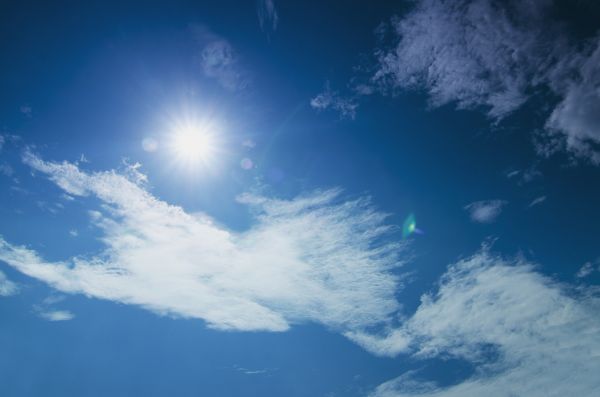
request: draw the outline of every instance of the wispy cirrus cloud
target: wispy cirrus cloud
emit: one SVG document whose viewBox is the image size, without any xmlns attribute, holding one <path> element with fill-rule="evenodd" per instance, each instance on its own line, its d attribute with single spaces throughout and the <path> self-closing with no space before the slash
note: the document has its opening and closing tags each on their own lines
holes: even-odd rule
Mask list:
<svg viewBox="0 0 600 397">
<path fill-rule="evenodd" d="M 37 311 L 38 316 L 43 319 L 54 322 L 63 321 L 67 321 L 71 320 L 75 317 L 74 314 L 69 311 L 63 310 L 43 310 L 41 309 Z"/>
<path fill-rule="evenodd" d="M 464 209 L 468 211 L 472 221 L 480 223 L 491 223 L 495 221 L 502 211 L 503 207 L 508 203 L 503 200 L 484 200 L 471 203 L 465 206 Z"/>
<path fill-rule="evenodd" d="M 595 272 L 600 272 L 600 259 L 597 260 L 593 262 L 587 262 L 583 265 L 581 267 L 576 273 L 576 277 L 580 278 L 584 278 L 589 276 Z"/>
<path fill-rule="evenodd" d="M 339 92 L 331 90 L 329 82 L 327 82 L 325 86 L 325 90 L 311 99 L 310 104 L 312 108 L 320 111 L 329 109 L 338 112 L 342 118 L 347 118 L 354 119 L 355 117 L 358 104 L 353 98 L 341 96 Z"/>
<path fill-rule="evenodd" d="M 0 238 L 0 259 L 27 275 L 42 280 L 61 292 L 81 294 L 140 306 L 158 313 L 204 320 L 211 327 L 220 329 L 284 331 L 293 324 L 310 321 L 341 331 L 361 329 L 384 321 L 400 308 L 394 296 L 399 287 L 399 279 L 391 273 L 401 262 L 398 256 L 400 245 L 384 238 L 391 228 L 383 223 L 386 216 L 373 210 L 366 199 L 342 201 L 337 190 L 318 192 L 291 200 L 281 200 L 251 195 L 242 196 L 239 200 L 255 213 L 256 223 L 249 231 L 238 233 L 219 226 L 204 214 L 190 214 L 151 195 L 140 183 L 145 178 L 113 171 L 86 173 L 75 164 L 47 162 L 28 152 L 23 160 L 37 172 L 46 176 L 72 197 L 95 196 L 103 203 L 99 208 L 90 212 L 91 221 L 103 234 L 104 251 L 95 255 L 74 257 L 58 262 L 48 262 L 38 253 L 26 247 L 13 245 Z M 136 167 L 129 172 L 138 173 Z"/>
<path fill-rule="evenodd" d="M 190 213 L 156 198 L 145 189 L 137 166 L 126 171 L 86 172 L 73 163 L 48 162 L 28 152 L 23 161 L 76 199 L 94 195 L 101 203 L 90 215 L 92 224 L 102 232 L 103 252 L 51 262 L 30 248 L 14 245 L 0 238 L 0 259 L 28 276 L 42 280 L 58 290 L 135 305 L 160 314 L 201 319 L 215 329 L 284 331 L 296 323 L 311 321 L 337 331 L 374 354 L 393 357 L 401 355 L 432 359 L 452 357 L 470 363 L 476 371 L 454 385 L 441 386 L 413 372 L 387 382 L 374 389 L 373 396 L 534 396 L 591 395 L 600 388 L 597 374 L 600 369 L 600 300 L 595 289 L 584 287 L 574 289 L 537 273 L 535 265 L 521 261 L 510 261 L 491 254 L 487 248 L 449 268 L 441 278 L 437 292 L 423 295 L 419 308 L 412 314 L 403 314 L 397 297 L 401 287 L 399 276 L 393 272 L 401 261 L 398 256 L 401 246 L 386 237 L 391 228 L 384 223 L 385 215 L 373 210 L 366 200 L 342 201 L 338 191 L 323 191 L 285 201 L 256 195 L 241 196 L 240 201 L 254 210 L 255 224 L 245 232 L 234 232 L 216 224 L 205 214 Z M 67 320 L 73 315 L 65 310 L 43 310 L 49 320 Z"/>
<path fill-rule="evenodd" d="M 279 22 L 279 17 L 276 9 L 273 0 L 257 0 L 257 14 L 260 26 L 262 31 L 268 35 L 276 30 Z"/>
<path fill-rule="evenodd" d="M 193 37 L 201 48 L 198 58 L 201 70 L 206 77 L 213 79 L 219 83 L 222 87 L 230 91 L 237 91 L 245 88 L 248 84 L 248 77 L 246 72 L 240 64 L 238 53 L 229 41 L 215 33 L 207 27 L 203 25 L 192 25 L 190 28 Z"/>
<path fill-rule="evenodd" d="M 540 204 L 546 201 L 547 197 L 545 196 L 540 196 L 532 200 L 528 206 L 530 208 Z"/>
<path fill-rule="evenodd" d="M 419 396 L 426 397 L 533 396 L 595 395 L 600 389 L 600 379 L 596 376 L 600 368 L 600 321 L 598 315 L 600 300 L 595 289 L 574 291 L 568 286 L 556 282 L 537 273 L 534 265 L 520 261 L 509 261 L 491 254 L 484 249 L 475 255 L 451 266 L 442 278 L 437 292 L 422 296 L 420 308 L 399 327 L 377 337 L 370 335 L 348 335 L 369 350 L 382 355 L 410 354 L 417 358 L 454 358 L 471 363 L 476 368 L 472 374 L 452 385 L 441 386 L 414 371 L 382 384 L 372 393 L 371 397 L 400 397 Z"/>
<path fill-rule="evenodd" d="M 10 281 L 2 271 L 0 271 L 0 296 L 11 296 L 17 294 L 19 289 L 16 283 Z"/>
<path fill-rule="evenodd" d="M 394 18 L 389 26 L 397 43 L 390 48 L 377 49 L 378 63 L 372 81 L 382 89 L 426 89 L 434 107 L 454 102 L 460 109 L 484 108 L 492 120 L 500 120 L 520 107 L 538 91 L 547 88 L 562 99 L 546 121 L 546 132 L 538 145 L 540 152 L 548 154 L 563 147 L 576 157 L 587 159 L 596 164 L 600 163 L 600 156 L 594 148 L 600 141 L 600 129 L 597 116 L 600 112 L 600 95 L 596 88 L 600 82 L 600 39 L 591 39 L 581 51 L 553 16 L 555 2 L 548 0 L 511 1 L 502 4 L 489 0 L 463 0 L 451 2 L 438 0 L 422 0 L 417 2 L 414 9 L 402 18 Z"/>
<path fill-rule="evenodd" d="M 352 90 L 355 97 L 374 92 L 393 94 L 408 90 L 425 90 L 432 108 L 453 103 L 460 109 L 478 109 L 484 111 L 493 122 L 498 122 L 517 110 L 533 97 L 539 98 L 549 109 L 546 122 L 539 126 L 541 131 L 532 138 L 538 153 L 545 156 L 564 150 L 576 159 L 584 159 L 596 165 L 600 164 L 600 91 L 600 35 L 583 42 L 572 37 L 557 16 L 556 2 L 551 0 L 512 0 L 505 2 L 489 0 L 417 0 L 409 13 L 393 18 L 377 30 L 382 43 L 374 49 L 375 61 L 365 82 Z"/>
</svg>

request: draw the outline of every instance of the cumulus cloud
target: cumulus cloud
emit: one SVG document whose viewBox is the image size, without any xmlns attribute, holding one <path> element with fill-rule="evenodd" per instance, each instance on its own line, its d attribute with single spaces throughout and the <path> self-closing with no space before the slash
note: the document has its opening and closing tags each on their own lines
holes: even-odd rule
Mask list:
<svg viewBox="0 0 600 397">
<path fill-rule="evenodd" d="M 489 223 L 494 222 L 501 212 L 503 207 L 508 203 L 503 200 L 485 200 L 471 203 L 463 208 L 469 212 L 472 221 L 480 223 Z"/>
<path fill-rule="evenodd" d="M 279 18 L 273 0 L 257 0 L 257 14 L 259 22 L 261 29 L 268 34 L 269 32 L 273 32 L 277 29 Z"/>
<path fill-rule="evenodd" d="M 14 282 L 10 281 L 2 271 L 0 271 L 0 296 L 5 296 L 3 297 L 14 295 L 19 292 L 18 291 L 18 287 Z"/>
<path fill-rule="evenodd" d="M 417 358 L 453 358 L 467 361 L 475 366 L 473 374 L 455 384 L 441 386 L 415 372 L 406 373 L 381 385 L 372 393 L 371 397 L 397 397 L 420 396 L 426 397 L 533 396 L 595 395 L 600 389 L 600 378 L 596 375 L 600 369 L 600 319 L 598 312 L 600 301 L 596 290 L 573 290 L 537 273 L 533 264 L 516 261 L 508 261 L 493 255 L 485 249 L 475 255 L 452 265 L 442 279 L 437 293 L 423 295 L 419 308 L 402 326 L 378 338 L 371 336 L 361 339 L 367 349 L 381 354 L 392 355 L 407 353 Z"/>
<path fill-rule="evenodd" d="M 196 41 L 202 48 L 199 55 L 199 61 L 203 74 L 207 77 L 213 79 L 226 89 L 232 91 L 236 91 L 245 88 L 248 82 L 246 75 L 239 63 L 239 55 L 232 45 L 224 38 L 218 35 L 203 25 L 195 25 L 191 27 L 191 31 Z"/>
<path fill-rule="evenodd" d="M 234 232 L 216 224 L 207 215 L 186 212 L 151 195 L 141 184 L 137 167 L 128 173 L 106 172 L 86 173 L 75 164 L 48 162 L 28 152 L 23 160 L 39 173 L 44 174 L 72 197 L 96 196 L 102 203 L 98 209 L 90 212 L 91 222 L 101 230 L 105 248 L 101 253 L 75 257 L 56 262 L 47 261 L 38 253 L 27 247 L 14 245 L 0 238 L 0 259 L 27 275 L 41 280 L 64 293 L 75 293 L 140 306 L 158 313 L 204 320 L 211 327 L 220 329 L 284 331 L 293 324 L 310 321 L 341 331 L 360 329 L 380 323 L 400 308 L 394 296 L 399 287 L 399 280 L 391 272 L 400 262 L 398 256 L 400 245 L 385 238 L 391 227 L 384 225 L 385 215 L 373 210 L 366 199 L 342 201 L 337 190 L 323 191 L 289 200 L 281 200 L 246 194 L 238 200 L 252 209 L 257 223 L 246 232 Z"/>
<path fill-rule="evenodd" d="M 481 109 L 496 123 L 518 109 L 534 95 L 553 103 L 550 97 L 559 98 L 559 103 L 549 113 L 543 133 L 535 136 L 536 148 L 540 154 L 548 155 L 565 148 L 574 158 L 586 159 L 600 165 L 600 35 L 582 44 L 570 36 L 561 21 L 556 20 L 555 2 L 551 0 L 512 0 L 505 2 L 490 0 L 418 0 L 407 14 L 392 19 L 377 30 L 382 43 L 374 50 L 376 61 L 367 81 L 353 90 L 357 96 L 368 95 L 375 91 L 391 95 L 402 90 L 424 90 L 428 93 L 431 106 L 436 107 L 451 103 L 462 109 Z"/>
<path fill-rule="evenodd" d="M 332 90 L 329 83 L 326 83 L 325 90 L 310 100 L 310 104 L 314 109 L 321 110 L 331 109 L 339 113 L 341 117 L 354 119 L 358 105 L 354 99 L 342 96 L 337 92 Z"/>
</svg>

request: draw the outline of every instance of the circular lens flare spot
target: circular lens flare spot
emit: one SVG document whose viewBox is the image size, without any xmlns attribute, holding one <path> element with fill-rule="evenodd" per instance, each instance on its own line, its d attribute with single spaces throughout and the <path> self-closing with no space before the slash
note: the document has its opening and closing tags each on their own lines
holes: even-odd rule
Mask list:
<svg viewBox="0 0 600 397">
<path fill-rule="evenodd" d="M 243 158 L 240 163 L 241 168 L 242 168 L 245 170 L 249 170 L 253 168 L 254 167 L 254 163 L 248 158 Z"/>
</svg>

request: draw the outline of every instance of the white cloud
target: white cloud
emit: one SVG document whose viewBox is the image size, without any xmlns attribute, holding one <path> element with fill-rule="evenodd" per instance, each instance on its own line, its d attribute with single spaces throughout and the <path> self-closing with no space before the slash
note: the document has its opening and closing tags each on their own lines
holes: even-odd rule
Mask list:
<svg viewBox="0 0 600 397">
<path fill-rule="evenodd" d="M 42 318 L 46 320 L 54 322 L 59 321 L 67 321 L 71 320 L 75 317 L 73 313 L 63 310 L 50 310 L 46 311 L 40 310 L 42 311 L 38 311 L 38 315 Z"/>
<path fill-rule="evenodd" d="M 354 119 L 358 105 L 354 99 L 341 96 L 338 92 L 332 91 L 328 82 L 327 81 L 324 91 L 311 99 L 310 104 L 314 109 L 321 110 L 331 109 L 339 113 L 341 117 Z"/>
<path fill-rule="evenodd" d="M 472 221 L 482 223 L 490 223 L 495 221 L 495 220 L 501 212 L 503 207 L 508 203 L 503 200 L 485 200 L 471 203 L 463 208 L 469 212 Z"/>
<path fill-rule="evenodd" d="M 600 259 L 598 259 L 594 262 L 587 262 L 580 268 L 576 274 L 576 277 L 580 278 L 584 278 L 589 276 L 590 275 L 595 272 L 600 272 Z"/>
<path fill-rule="evenodd" d="M 7 296 L 11 296 L 17 294 L 19 289 L 16 283 L 10 281 L 2 271 L 0 271 L 0 296 L 6 297 Z"/>
<path fill-rule="evenodd" d="M 530 208 L 539 204 L 543 203 L 548 198 L 545 196 L 541 196 L 536 198 L 529 204 L 528 208 L 529 207 Z"/>
<path fill-rule="evenodd" d="M 535 272 L 533 265 L 521 262 L 512 262 L 493 256 L 485 250 L 450 267 L 443 277 L 438 292 L 422 296 L 420 307 L 401 327 L 378 339 L 373 337 L 362 343 L 369 350 L 383 354 L 411 353 L 417 358 L 454 358 L 468 361 L 475 366 L 474 374 L 449 386 L 440 386 L 415 372 L 410 372 L 381 385 L 372 393 L 373 397 L 406 397 L 410 396 L 437 397 L 522 396 L 539 397 L 574 395 L 587 396 L 596 395 L 600 388 L 600 320 L 598 314 L 600 301 L 594 289 L 575 291 Z"/>
<path fill-rule="evenodd" d="M 557 14 L 552 0 L 514 0 L 502 3 L 491 0 L 422 0 L 416 1 L 413 10 L 402 17 L 393 18 L 389 26 L 393 44 L 376 49 L 377 62 L 370 84 L 385 93 L 406 89 L 426 89 L 433 107 L 453 103 L 460 109 L 484 109 L 492 120 L 498 121 L 522 106 L 530 97 L 546 89 L 562 100 L 551 113 L 545 125 L 547 130 L 540 136 L 542 142 L 536 146 L 541 154 L 549 154 L 563 147 L 576 157 L 600 164 L 600 115 L 600 37 L 582 45 L 569 36 L 560 21 L 553 19 Z"/>
<path fill-rule="evenodd" d="M 1 151 L 3 147 L 5 142 L 6 141 L 4 136 L 2 135 L 0 135 L 0 149 Z"/>
<path fill-rule="evenodd" d="M 257 0 L 257 13 L 261 30 L 268 33 L 273 32 L 277 29 L 279 18 L 273 0 Z"/>
<path fill-rule="evenodd" d="M 224 88 L 231 91 L 236 91 L 244 88 L 248 85 L 248 80 L 244 72 L 239 65 L 239 57 L 237 52 L 227 40 L 216 34 L 206 27 L 202 25 L 193 25 L 191 29 L 193 36 L 202 48 L 200 52 L 199 59 L 200 66 L 205 76 L 214 79 Z"/>
<path fill-rule="evenodd" d="M 27 275 L 44 281 L 61 292 L 81 294 L 140 306 L 158 313 L 205 320 L 210 327 L 221 329 L 282 331 L 297 323 L 312 321 L 340 331 L 361 329 L 384 321 L 400 308 L 394 296 L 399 287 L 399 280 L 389 272 L 400 264 L 397 254 L 401 247 L 396 243 L 384 241 L 389 228 L 383 224 L 385 216 L 371 209 L 367 200 L 341 201 L 337 190 L 324 191 L 290 200 L 280 200 L 250 195 L 241 196 L 240 201 L 254 209 L 256 224 L 246 232 L 234 232 L 219 226 L 204 214 L 191 214 L 157 199 L 136 182 L 141 178 L 112 171 L 92 173 L 83 172 L 75 164 L 46 162 L 28 152 L 23 160 L 38 172 L 44 174 L 72 197 L 95 195 L 102 203 L 98 211 L 91 212 L 92 223 L 103 232 L 102 242 L 107 246 L 101 254 L 75 257 L 59 262 L 48 262 L 30 248 L 13 245 L 0 238 L 0 259 Z"/>
</svg>

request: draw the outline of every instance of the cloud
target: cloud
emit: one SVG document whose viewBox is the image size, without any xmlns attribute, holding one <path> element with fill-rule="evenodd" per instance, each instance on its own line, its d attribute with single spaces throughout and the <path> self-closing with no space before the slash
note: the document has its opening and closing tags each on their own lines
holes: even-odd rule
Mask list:
<svg viewBox="0 0 600 397">
<path fill-rule="evenodd" d="M 19 289 L 17 285 L 13 282 L 8 279 L 2 271 L 0 271 L 0 296 L 7 297 L 7 296 L 11 296 L 17 294 Z"/>
<path fill-rule="evenodd" d="M 257 0 L 257 14 L 259 21 L 260 26 L 262 31 L 267 33 L 273 32 L 277 29 L 279 18 L 273 0 Z"/>
<path fill-rule="evenodd" d="M 534 265 L 524 262 L 504 260 L 484 250 L 451 266 L 442 278 L 438 292 L 422 296 L 420 307 L 401 327 L 377 338 L 371 337 L 363 340 L 363 344 L 368 350 L 394 356 L 399 353 L 409 353 L 417 359 L 452 358 L 466 361 L 476 368 L 471 375 L 451 385 L 441 386 L 414 371 L 406 373 L 381 385 L 372 393 L 371 397 L 399 397 L 418 396 L 427 397 L 532 396 L 596 395 L 600 387 L 600 318 L 598 314 L 600 300 L 595 289 L 574 291 L 568 286 L 556 282 L 537 273 Z"/>
<path fill-rule="evenodd" d="M 543 203 L 548 198 L 545 196 L 541 196 L 536 198 L 527 206 L 530 208 L 539 204 Z"/>
<path fill-rule="evenodd" d="M 62 310 L 51 310 L 45 311 L 41 310 L 43 311 L 38 311 L 38 315 L 42 318 L 46 320 L 54 322 L 59 321 L 67 321 L 72 320 L 75 316 L 74 314 L 68 311 Z"/>
<path fill-rule="evenodd" d="M 339 331 L 362 329 L 384 321 L 400 308 L 394 294 L 399 290 L 399 279 L 391 273 L 401 262 L 398 256 L 401 245 L 385 238 L 392 229 L 384 224 L 385 215 L 372 210 L 367 199 L 342 201 L 337 190 L 322 191 L 289 200 L 282 200 L 253 195 L 243 195 L 239 200 L 254 212 L 255 225 L 245 232 L 233 232 L 217 224 L 204 214 L 186 212 L 151 195 L 139 182 L 138 169 L 120 173 L 114 171 L 86 173 L 70 162 L 47 162 L 27 152 L 23 160 L 37 172 L 45 175 L 72 197 L 95 196 L 102 202 L 97 209 L 90 212 L 91 221 L 102 233 L 103 251 L 56 262 L 45 261 L 40 254 L 27 247 L 14 245 L 0 238 L 0 259 L 27 275 L 45 282 L 61 292 L 80 294 L 140 306 L 157 313 L 204 320 L 210 327 L 219 329 L 284 331 L 295 323 L 314 322 Z"/>
<path fill-rule="evenodd" d="M 1 151 L 3 147 L 6 140 L 4 136 L 2 135 L 0 135 L 0 149 Z"/>
<path fill-rule="evenodd" d="M 329 83 L 326 83 L 325 90 L 310 100 L 310 104 L 314 109 L 321 110 L 331 109 L 339 113 L 341 117 L 346 118 L 354 119 L 356 114 L 356 110 L 358 106 L 357 102 L 352 98 L 343 97 L 337 92 L 331 90 Z"/>
<path fill-rule="evenodd" d="M 596 260 L 593 264 L 592 262 L 587 262 L 580 268 L 576 274 L 576 277 L 580 278 L 584 278 L 587 277 L 596 271 L 600 272 L 600 259 Z"/>
<path fill-rule="evenodd" d="M 14 174 L 14 170 L 10 165 L 5 163 L 6 164 L 0 164 L 0 174 L 4 175 L 5 176 L 10 177 Z"/>
<path fill-rule="evenodd" d="M 214 79 L 224 88 L 231 91 L 237 91 L 245 88 L 248 84 L 248 80 L 245 72 L 241 69 L 237 52 L 227 40 L 216 34 L 206 27 L 202 25 L 192 25 L 191 31 L 196 41 L 202 48 L 199 55 L 199 62 L 203 73 L 206 77 Z"/>
<path fill-rule="evenodd" d="M 381 44 L 374 50 L 375 61 L 366 81 L 353 87 L 354 99 L 375 92 L 394 94 L 407 90 L 426 90 L 431 107 L 453 104 L 460 109 L 478 109 L 484 111 L 492 121 L 498 122 L 520 108 L 533 96 L 550 105 L 558 98 L 560 102 L 549 113 L 542 132 L 535 136 L 536 150 L 544 156 L 564 149 L 575 158 L 584 159 L 600 165 L 600 35 L 583 42 L 572 37 L 561 20 L 555 19 L 558 14 L 553 0 L 512 0 L 505 2 L 490 0 L 417 0 L 411 11 L 400 17 L 395 17 L 376 30 Z"/>
<path fill-rule="evenodd" d="M 495 221 L 495 220 L 501 212 L 503 207 L 508 203 L 503 200 L 486 200 L 484 201 L 479 201 L 471 203 L 464 207 L 465 210 L 469 211 L 470 217 L 472 221 L 480 223 L 490 223 Z"/>
<path fill-rule="evenodd" d="M 32 110 L 31 106 L 27 105 L 24 105 L 20 106 L 20 112 L 27 117 L 32 117 Z"/>
</svg>

